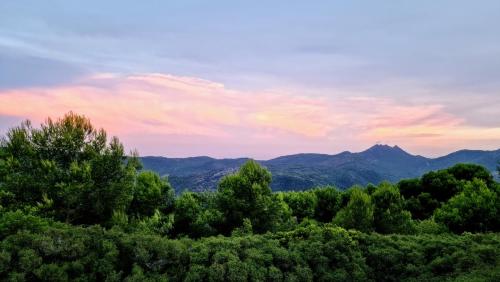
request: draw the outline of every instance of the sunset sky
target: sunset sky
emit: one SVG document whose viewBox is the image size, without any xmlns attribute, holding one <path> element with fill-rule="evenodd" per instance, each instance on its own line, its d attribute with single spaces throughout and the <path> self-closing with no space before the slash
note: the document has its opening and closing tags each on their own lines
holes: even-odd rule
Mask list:
<svg viewBox="0 0 500 282">
<path fill-rule="evenodd" d="M 334 154 L 345 150 L 360 151 L 376 143 L 397 145 L 414 154 L 438 156 L 460 149 L 500 149 L 500 1 L 177 1 L 19 1 L 1 0 L 0 5 L 0 135 L 27 118 L 38 124 L 48 117 L 59 117 L 70 110 L 88 116 L 94 124 L 119 137 L 128 149 L 137 149 L 141 155 L 160 155 L 174 157 L 205 155 L 216 157 L 250 157 L 265 159 L 287 154 L 312 152 Z"/>
</svg>

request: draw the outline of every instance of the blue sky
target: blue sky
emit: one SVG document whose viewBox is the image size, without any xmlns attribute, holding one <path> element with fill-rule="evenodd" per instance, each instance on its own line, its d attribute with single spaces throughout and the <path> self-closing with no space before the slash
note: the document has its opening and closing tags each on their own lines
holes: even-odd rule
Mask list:
<svg viewBox="0 0 500 282">
<path fill-rule="evenodd" d="M 313 120 L 325 124 L 325 130 L 313 139 L 292 135 L 296 133 L 264 124 L 260 127 L 246 126 L 220 129 L 236 140 L 245 132 L 250 139 L 264 131 L 292 140 L 284 150 L 263 149 L 267 143 L 282 149 L 283 144 L 275 140 L 235 144 L 231 150 L 220 140 L 214 139 L 205 154 L 216 156 L 248 155 L 262 157 L 305 151 L 333 153 L 345 149 L 360 150 L 372 142 L 400 143 L 417 153 L 435 155 L 463 147 L 492 149 L 500 147 L 500 30 L 500 2 L 494 1 L 128 1 L 6 1 L 0 2 L 0 90 L 28 104 L 34 102 L 20 94 L 23 89 L 33 96 L 42 97 L 40 89 L 47 91 L 77 85 L 99 83 L 88 78 L 101 74 L 119 75 L 122 80 L 102 83 L 122 84 L 136 74 L 159 74 L 200 79 L 224 85 L 224 91 L 260 96 L 270 92 L 286 97 L 303 97 L 328 101 L 328 110 L 348 119 L 339 124 L 326 119 Z M 367 129 L 362 126 L 365 119 L 384 119 L 390 106 L 414 116 L 420 106 L 429 111 L 425 120 L 432 116 L 431 124 L 437 123 L 435 116 L 445 117 L 447 127 L 425 131 L 429 125 L 419 115 L 397 135 L 373 134 L 367 137 L 363 130 L 373 130 L 374 124 Z M 185 155 L 203 154 L 203 145 L 187 138 L 196 133 L 179 131 L 183 141 L 165 144 L 172 149 L 149 145 L 125 132 L 116 130 L 124 140 L 150 154 Z M 17 112 L 0 111 L 0 129 L 4 130 L 23 118 L 42 119 L 28 107 Z M 437 140 L 414 141 L 408 133 L 433 136 L 440 130 L 453 132 Z M 367 114 L 371 98 L 383 110 Z M 80 109 L 99 123 L 103 119 L 93 112 Z M 80 110 L 72 104 L 60 105 L 60 110 Z M 346 110 L 346 106 L 359 113 L 360 122 Z M 248 115 L 263 111 L 257 104 Z M 162 138 L 171 139 L 171 135 L 152 132 Z M 368 105 L 352 104 L 352 98 Z M 45 116 L 60 113 L 47 110 Z M 113 130 L 115 125 L 101 122 Z M 175 146 L 185 148 L 176 152 Z"/>
</svg>

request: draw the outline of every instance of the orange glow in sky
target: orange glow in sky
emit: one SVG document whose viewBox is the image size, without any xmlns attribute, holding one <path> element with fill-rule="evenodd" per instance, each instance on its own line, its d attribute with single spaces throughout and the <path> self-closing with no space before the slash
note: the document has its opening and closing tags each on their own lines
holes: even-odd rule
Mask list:
<svg viewBox="0 0 500 282">
<path fill-rule="evenodd" d="M 500 127 L 488 128 L 465 125 L 463 119 L 447 112 L 441 104 L 408 105 L 386 98 L 361 97 L 353 95 L 333 98 L 324 95 L 302 96 L 282 90 L 264 91 L 242 91 L 226 88 L 223 84 L 197 78 L 145 73 L 133 75 L 103 74 L 89 76 L 71 84 L 45 87 L 0 90 L 0 115 L 29 119 L 39 123 L 47 117 L 59 117 L 70 110 L 88 116 L 96 126 L 105 128 L 111 134 L 119 136 L 129 149 L 136 148 L 143 155 L 187 156 L 199 154 L 221 157 L 249 156 L 259 158 L 266 158 L 300 152 L 318 152 L 335 153 L 342 150 L 360 150 L 377 142 L 397 144 L 405 148 L 426 154 L 439 154 L 457 148 L 492 143 L 500 139 Z"/>
</svg>

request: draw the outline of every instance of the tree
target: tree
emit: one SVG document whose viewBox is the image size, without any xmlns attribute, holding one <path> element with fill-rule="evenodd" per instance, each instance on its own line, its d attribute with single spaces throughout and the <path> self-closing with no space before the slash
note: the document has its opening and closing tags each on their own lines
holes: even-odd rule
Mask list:
<svg viewBox="0 0 500 282">
<path fill-rule="evenodd" d="M 419 179 L 404 179 L 399 182 L 397 186 L 400 193 L 403 198 L 404 209 L 408 210 L 411 214 L 412 218 L 422 220 L 429 218 L 433 213 L 435 209 L 439 207 L 442 204 L 437 200 L 428 192 L 424 191 L 421 180 Z"/>
<path fill-rule="evenodd" d="M 124 154 L 123 145 L 114 136 L 108 144 L 106 131 L 95 129 L 86 117 L 70 113 L 55 121 L 50 118 L 38 128 L 33 128 L 29 121 L 24 122 L 18 127 L 9 130 L 0 147 L 3 148 L 0 173 L 1 190 L 15 195 L 13 207 L 42 205 L 46 214 L 67 222 L 88 224 L 105 222 L 111 218 L 114 210 L 125 210 L 132 198 L 132 192 L 135 174 L 137 167 L 137 160 L 128 161 Z"/>
<path fill-rule="evenodd" d="M 373 230 L 374 208 L 369 195 L 365 193 L 365 192 L 358 188 L 354 188 L 350 193 L 350 199 L 346 207 L 345 207 L 339 211 L 333 221 L 333 223 L 345 228 L 350 229 L 355 229 L 364 232 L 369 232 Z"/>
<path fill-rule="evenodd" d="M 287 192 L 283 193 L 284 200 L 291 209 L 293 216 L 296 216 L 299 223 L 303 218 L 308 218 L 312 219 L 314 215 L 317 205 L 317 199 L 316 194 L 310 191 L 306 191 L 302 192 Z"/>
<path fill-rule="evenodd" d="M 422 189 L 422 185 L 420 181 L 420 179 L 416 178 L 412 179 L 404 179 L 400 181 L 399 181 L 397 185 L 401 195 L 406 199 L 410 199 L 412 197 L 416 197 L 423 192 Z"/>
<path fill-rule="evenodd" d="M 441 206 L 441 202 L 437 201 L 430 193 L 425 192 L 420 194 L 416 197 L 412 197 L 406 200 L 405 201 L 405 209 L 411 212 L 412 218 L 422 220 L 430 218 L 436 209 Z"/>
<path fill-rule="evenodd" d="M 176 199 L 175 203 L 174 226 L 174 231 L 175 235 L 187 235 L 192 238 L 196 238 L 214 235 L 217 234 L 218 228 L 220 227 L 222 219 L 222 213 L 215 208 L 214 197 L 214 193 L 203 193 L 185 192 Z"/>
<path fill-rule="evenodd" d="M 442 223 L 455 233 L 461 233 L 465 231 L 475 232 L 500 231 L 500 220 L 498 216 L 500 204 L 498 189 L 490 189 L 483 180 L 476 179 L 470 182 L 465 183 L 462 192 L 450 199 L 448 202 L 435 212 L 434 217 L 437 222 Z"/>
<path fill-rule="evenodd" d="M 495 183 L 490 171 L 484 167 L 479 165 L 473 164 L 466 164 L 460 163 L 462 164 L 457 164 L 445 170 L 454 176 L 455 179 L 460 180 L 467 181 L 471 181 L 475 179 L 479 179 L 485 182 L 485 184 L 489 187 Z"/>
<path fill-rule="evenodd" d="M 341 207 L 341 193 L 334 187 L 323 187 L 325 188 L 314 189 L 313 192 L 316 196 L 317 200 L 316 208 L 314 218 L 321 222 L 331 222 L 333 218 L 340 209 Z"/>
<path fill-rule="evenodd" d="M 134 216 L 140 217 L 143 216 L 151 216 L 158 210 L 163 213 L 167 213 L 170 212 L 173 206 L 174 198 L 174 191 L 166 179 L 161 179 L 158 174 L 150 171 L 145 171 L 138 174 L 136 180 L 133 190 L 133 197 L 128 209 L 128 213 Z"/>
<path fill-rule="evenodd" d="M 440 202 L 445 202 L 448 200 L 458 192 L 459 185 L 459 181 L 455 178 L 453 174 L 446 170 L 440 170 L 438 171 L 432 171 L 427 173 L 423 175 L 421 179 L 422 191 L 428 193 L 435 199 Z"/>
<path fill-rule="evenodd" d="M 471 164 L 458 164 L 449 168 L 441 170 L 428 172 L 419 179 L 413 179 L 403 180 L 398 183 L 398 187 L 405 200 L 405 208 L 411 212 L 413 218 L 423 220 L 431 217 L 435 210 L 441 206 L 451 198 L 459 193 L 464 182 L 472 181 L 474 179 L 479 179 L 485 182 L 488 187 L 494 187 L 496 184 L 490 172 L 485 168 L 479 165 Z"/>
<path fill-rule="evenodd" d="M 224 215 L 225 226 L 222 233 L 228 234 L 236 227 L 242 226 L 244 218 L 248 218 L 251 222 L 254 231 L 258 233 L 267 231 L 275 227 L 280 218 L 280 206 L 274 199 L 269 186 L 271 179 L 271 175 L 268 170 L 260 166 L 257 162 L 250 160 L 243 165 L 237 173 L 225 177 L 219 182 L 217 200 L 218 208 Z"/>
<path fill-rule="evenodd" d="M 407 233 L 411 231 L 411 216 L 409 212 L 404 209 L 404 201 L 396 187 L 389 183 L 381 183 L 372 196 L 372 201 L 374 205 L 374 221 L 375 231 L 385 234 L 394 233 Z"/>
</svg>

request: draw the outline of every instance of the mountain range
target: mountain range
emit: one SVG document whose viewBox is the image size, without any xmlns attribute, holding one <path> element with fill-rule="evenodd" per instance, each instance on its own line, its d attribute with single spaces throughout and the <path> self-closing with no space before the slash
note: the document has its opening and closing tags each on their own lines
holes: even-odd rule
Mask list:
<svg viewBox="0 0 500 282">
<path fill-rule="evenodd" d="M 418 177 L 429 171 L 446 168 L 458 163 L 475 163 L 486 167 L 497 177 L 496 167 L 500 159 L 500 149 L 492 151 L 474 150 L 462 150 L 437 158 L 427 158 L 422 156 L 409 154 L 398 146 L 379 145 L 377 144 L 364 151 L 354 153 L 346 151 L 335 155 L 306 153 L 284 156 L 268 160 L 257 161 L 269 169 L 272 174 L 271 188 L 275 191 L 296 190 L 303 190 L 319 186 L 332 185 L 342 189 L 348 188 L 356 184 L 365 185 L 369 183 L 377 184 L 385 180 L 392 182 L 396 182 L 402 179 Z M 215 190 L 218 182 L 223 176 L 236 171 L 249 158 L 223 159 L 217 159 L 205 156 L 184 158 L 172 158 L 147 156 L 141 158 L 145 169 L 154 171 L 163 176 L 168 176 L 169 181 L 177 192 L 186 190 L 193 191 L 200 191 Z"/>
</svg>

